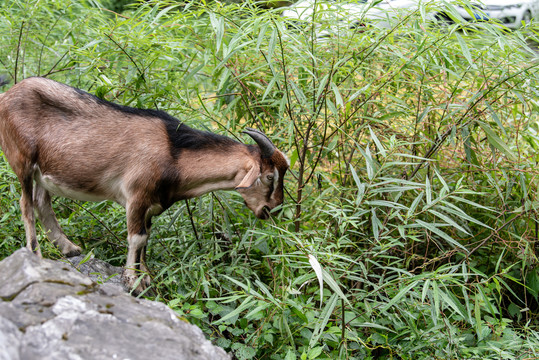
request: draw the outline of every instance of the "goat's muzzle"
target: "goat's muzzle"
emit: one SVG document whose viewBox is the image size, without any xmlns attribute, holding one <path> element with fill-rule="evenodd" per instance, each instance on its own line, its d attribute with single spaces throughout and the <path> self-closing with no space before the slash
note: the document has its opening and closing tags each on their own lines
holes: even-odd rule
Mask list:
<svg viewBox="0 0 539 360">
<path fill-rule="evenodd" d="M 270 217 L 270 213 L 271 209 L 267 206 L 262 206 L 259 211 L 255 212 L 256 217 L 262 220 L 266 220 Z"/>
</svg>

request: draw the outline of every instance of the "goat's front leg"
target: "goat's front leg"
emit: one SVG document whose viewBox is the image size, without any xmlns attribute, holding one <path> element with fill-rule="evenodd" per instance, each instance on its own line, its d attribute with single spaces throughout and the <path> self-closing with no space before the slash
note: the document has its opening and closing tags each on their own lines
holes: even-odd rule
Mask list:
<svg viewBox="0 0 539 360">
<path fill-rule="evenodd" d="M 123 276 L 126 284 L 136 295 L 145 290 L 150 284 L 150 280 L 147 269 L 144 263 L 146 246 L 149 235 L 149 229 L 146 225 L 145 219 L 148 207 L 135 204 L 128 204 L 127 209 L 128 244 L 128 250 L 126 266 Z M 142 278 L 138 285 L 135 284 L 142 275 Z"/>
</svg>

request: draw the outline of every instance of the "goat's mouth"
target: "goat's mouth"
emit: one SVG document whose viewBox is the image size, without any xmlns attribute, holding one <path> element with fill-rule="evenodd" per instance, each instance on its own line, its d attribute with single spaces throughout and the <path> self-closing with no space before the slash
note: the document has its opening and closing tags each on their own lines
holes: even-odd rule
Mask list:
<svg viewBox="0 0 539 360">
<path fill-rule="evenodd" d="M 259 219 L 266 220 L 270 217 L 270 213 L 271 209 L 267 206 L 263 206 L 260 210 L 256 215 Z"/>
</svg>

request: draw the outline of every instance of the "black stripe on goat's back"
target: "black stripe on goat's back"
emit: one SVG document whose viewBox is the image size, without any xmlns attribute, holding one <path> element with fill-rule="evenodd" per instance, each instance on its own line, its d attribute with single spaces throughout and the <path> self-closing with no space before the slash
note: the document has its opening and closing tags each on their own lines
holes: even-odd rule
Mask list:
<svg viewBox="0 0 539 360">
<path fill-rule="evenodd" d="M 161 120 L 165 126 L 171 146 L 171 152 L 175 158 L 179 155 L 182 149 L 191 149 L 195 150 L 210 149 L 217 149 L 222 148 L 225 152 L 227 147 L 238 143 L 230 138 L 210 132 L 197 130 L 189 127 L 176 118 L 163 111 L 150 109 L 142 109 L 121 105 L 107 101 L 77 88 L 72 88 L 77 92 L 81 99 L 88 101 L 93 101 L 97 103 L 123 113 L 136 116 L 157 118 Z"/>
<path fill-rule="evenodd" d="M 180 121 L 175 118 L 164 111 L 149 109 L 143 109 L 126 106 L 111 102 L 98 97 L 83 90 L 73 87 L 72 89 L 76 92 L 81 100 L 86 101 L 93 102 L 107 107 L 113 110 L 121 112 L 125 114 L 143 117 L 156 117 L 161 119 L 165 119 L 178 122 Z"/>
<path fill-rule="evenodd" d="M 226 148 L 237 143 L 236 141 L 230 138 L 210 132 L 202 131 L 191 128 L 184 124 L 180 123 L 177 119 L 173 118 L 166 119 L 162 118 L 161 119 L 165 124 L 170 141 L 173 147 L 177 151 L 176 155 L 183 149 L 201 150 L 204 149 L 217 149 L 221 148 L 226 152 Z"/>
</svg>

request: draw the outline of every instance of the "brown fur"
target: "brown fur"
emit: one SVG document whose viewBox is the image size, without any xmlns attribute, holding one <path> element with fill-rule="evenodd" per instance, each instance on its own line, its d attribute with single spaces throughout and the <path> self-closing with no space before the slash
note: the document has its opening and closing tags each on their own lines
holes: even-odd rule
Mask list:
<svg viewBox="0 0 539 360">
<path fill-rule="evenodd" d="M 277 149 L 269 159 L 262 159 L 257 146 L 241 144 L 230 139 L 176 125 L 177 120 L 164 113 L 133 109 L 105 102 L 79 90 L 44 78 L 28 78 L 0 96 L 0 144 L 9 163 L 21 183 L 21 211 L 25 226 L 28 248 L 40 255 L 35 228 L 34 209 L 52 241 L 68 256 L 80 253 L 81 249 L 69 241 L 59 226 L 52 210 L 50 195 L 57 195 L 83 200 L 114 200 L 126 208 L 129 247 L 125 276 L 129 286 L 134 284 L 140 270 L 144 271 L 145 248 L 151 225 L 151 217 L 159 214 L 176 201 L 198 196 L 211 191 L 237 189 L 244 198 L 247 206 L 260 218 L 267 218 L 270 210 L 283 203 L 283 179 L 289 164 L 286 157 Z M 149 284 L 146 277 L 137 290 L 141 290 Z M 273 176 L 277 176 L 274 182 L 267 180 Z"/>
</svg>

